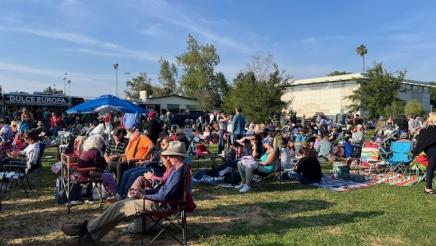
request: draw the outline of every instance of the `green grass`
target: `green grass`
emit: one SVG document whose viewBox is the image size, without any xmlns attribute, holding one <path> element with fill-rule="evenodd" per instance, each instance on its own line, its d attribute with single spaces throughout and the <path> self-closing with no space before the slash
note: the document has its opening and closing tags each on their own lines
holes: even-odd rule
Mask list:
<svg viewBox="0 0 436 246">
<path fill-rule="evenodd" d="M 193 185 L 194 197 L 198 206 L 197 210 L 188 216 L 189 228 L 189 243 L 200 245 L 412 245 L 433 245 L 436 240 L 436 224 L 434 220 L 436 213 L 436 197 L 423 194 L 423 183 L 410 187 L 397 187 L 385 185 L 377 185 L 370 188 L 345 192 L 333 192 L 323 189 L 317 189 L 293 183 L 284 183 L 280 192 L 277 184 L 256 184 L 253 191 L 247 194 L 241 194 L 234 189 L 228 189 L 205 185 Z M 65 238 L 59 227 L 66 221 L 78 221 L 98 215 L 102 212 L 95 204 L 73 207 L 71 215 L 67 215 L 65 206 L 54 204 L 54 175 L 50 173 L 48 166 L 55 160 L 51 159 L 44 163 L 44 170 L 31 179 L 36 189 L 28 200 L 20 189 L 8 191 L 3 200 L 3 210 L 0 214 L 0 245 L 8 244 L 45 245 L 62 244 Z M 106 244 L 114 245 L 135 244 L 139 243 L 139 238 L 129 236 L 122 231 L 127 223 L 123 223 L 103 239 Z M 200 160 L 200 167 L 210 166 L 210 161 Z M 48 155 L 53 155 L 53 149 L 49 149 Z M 163 244 L 173 243 L 164 240 Z M 324 170 L 331 169 L 327 165 Z M 197 169 L 194 161 L 193 168 Z"/>
</svg>

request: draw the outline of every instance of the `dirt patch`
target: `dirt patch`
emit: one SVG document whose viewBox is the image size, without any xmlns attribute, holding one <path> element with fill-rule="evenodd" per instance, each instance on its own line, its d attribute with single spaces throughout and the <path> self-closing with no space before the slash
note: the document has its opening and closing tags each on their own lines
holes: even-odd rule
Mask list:
<svg viewBox="0 0 436 246">
<path fill-rule="evenodd" d="M 243 216 L 241 216 L 243 221 L 246 221 L 248 226 L 253 227 L 257 227 L 257 226 L 265 224 L 267 220 L 268 220 L 272 217 L 270 212 L 258 206 L 248 206 L 248 207 L 244 209 Z"/>
<path fill-rule="evenodd" d="M 331 235 L 338 236 L 338 235 L 342 235 L 343 233 L 342 229 L 339 227 L 327 227 L 329 228 L 325 229 L 325 232 Z"/>
<path fill-rule="evenodd" d="M 368 238 L 369 245 L 378 246 L 384 245 L 382 246 L 391 245 L 397 245 L 395 246 L 401 245 L 405 245 L 405 242 L 402 240 L 401 239 L 390 236 L 385 236 L 387 237 L 373 237 L 369 239 Z"/>
</svg>

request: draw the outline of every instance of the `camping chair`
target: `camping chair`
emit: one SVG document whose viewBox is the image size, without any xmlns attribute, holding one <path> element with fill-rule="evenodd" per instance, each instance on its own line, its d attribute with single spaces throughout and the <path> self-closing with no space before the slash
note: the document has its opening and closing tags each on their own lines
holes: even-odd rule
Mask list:
<svg viewBox="0 0 436 246">
<path fill-rule="evenodd" d="M 39 142 L 39 153 L 36 164 L 35 164 L 30 167 L 27 166 L 27 162 L 25 158 L 14 160 L 10 160 L 8 164 L 4 165 L 4 169 L 2 173 L 0 173 L 1 180 L 0 187 L 0 193 L 2 190 L 5 183 L 5 192 L 9 182 L 12 181 L 21 182 L 23 188 L 27 198 L 29 197 L 26 186 L 26 182 L 30 191 L 32 191 L 32 187 L 29 180 L 29 175 L 38 169 L 42 167 L 41 163 L 45 148 L 45 142 Z"/>
<path fill-rule="evenodd" d="M 181 200 L 160 202 L 161 206 L 161 210 L 157 211 L 145 211 L 145 199 L 144 201 L 143 210 L 137 214 L 142 216 L 142 228 L 141 245 L 144 245 L 144 234 L 148 232 L 158 231 L 156 233 L 150 241 L 145 244 L 150 245 L 165 232 L 176 241 L 183 245 L 187 245 L 187 226 L 188 198 L 188 191 L 190 186 L 191 166 L 185 164 L 184 177 L 183 175 L 184 183 L 183 194 Z M 181 238 L 177 236 L 177 230 L 181 234 Z M 146 226 L 148 221 L 151 226 Z"/>
<path fill-rule="evenodd" d="M 371 172 L 374 169 L 378 170 L 377 169 L 379 166 L 378 161 L 379 163 L 380 156 L 379 152 L 380 146 L 377 142 L 367 141 L 363 144 L 361 152 L 359 169 L 367 169 L 369 168 L 368 172 L 371 173 Z"/>
<path fill-rule="evenodd" d="M 390 157 L 386 160 L 387 168 L 387 173 L 406 174 L 410 166 L 411 160 L 412 162 L 411 155 L 411 151 L 413 147 L 413 142 L 409 141 L 396 141 L 391 143 L 391 146 L 390 151 L 391 149 Z"/>
<path fill-rule="evenodd" d="M 61 182 L 63 194 L 66 198 L 68 214 L 70 211 L 72 206 L 71 201 L 71 192 L 75 184 L 82 186 L 80 187 L 91 185 L 93 186 L 93 189 L 97 188 L 97 192 L 99 201 L 99 208 L 102 208 L 103 196 L 102 192 L 103 186 L 101 177 L 90 175 L 88 177 L 72 178 L 73 174 L 76 172 L 80 172 L 84 173 L 85 172 L 89 173 L 98 171 L 96 167 L 82 168 L 78 168 L 76 164 L 72 164 L 62 161 L 61 176 Z"/>
<path fill-rule="evenodd" d="M 279 181 L 279 191 L 281 191 L 282 174 L 283 170 L 282 165 L 281 167 L 280 150 L 279 148 L 276 148 L 276 158 L 273 162 L 273 171 L 270 173 L 263 173 L 255 171 L 254 172 L 256 175 L 260 177 L 260 181 L 258 182 L 264 182 L 270 184 L 278 177 Z"/>
</svg>

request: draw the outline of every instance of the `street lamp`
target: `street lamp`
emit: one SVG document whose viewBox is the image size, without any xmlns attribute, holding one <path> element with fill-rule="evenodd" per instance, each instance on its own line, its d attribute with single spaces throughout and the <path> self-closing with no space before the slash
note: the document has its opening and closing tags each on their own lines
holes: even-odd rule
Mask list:
<svg viewBox="0 0 436 246">
<path fill-rule="evenodd" d="M 70 88 L 71 84 L 71 80 L 69 80 L 67 81 L 68 85 L 68 91 L 69 91 L 68 95 L 70 98 L 71 94 L 71 86 Z"/>
<path fill-rule="evenodd" d="M 116 95 L 118 98 L 118 71 L 119 65 L 117 64 L 113 64 L 113 68 L 115 69 L 116 73 Z"/>
<path fill-rule="evenodd" d="M 65 76 L 63 79 L 64 81 L 64 89 L 63 94 L 66 95 L 66 82 L 68 73 L 65 73 L 64 77 Z"/>
</svg>

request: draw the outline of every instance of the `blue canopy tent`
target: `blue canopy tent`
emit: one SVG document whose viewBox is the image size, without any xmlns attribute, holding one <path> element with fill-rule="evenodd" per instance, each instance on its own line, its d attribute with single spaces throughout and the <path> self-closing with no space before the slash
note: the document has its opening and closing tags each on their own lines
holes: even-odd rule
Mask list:
<svg viewBox="0 0 436 246">
<path fill-rule="evenodd" d="M 88 101 L 87 101 L 72 108 L 65 111 L 69 114 L 82 113 L 105 113 L 110 112 L 115 113 L 119 112 L 128 113 L 146 113 L 148 112 L 144 109 L 126 100 L 124 100 L 112 95 L 103 95 L 98 98 Z"/>
</svg>

